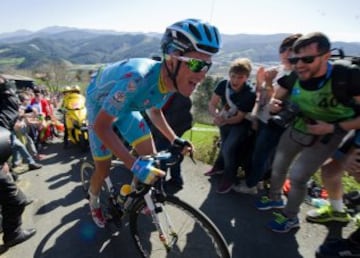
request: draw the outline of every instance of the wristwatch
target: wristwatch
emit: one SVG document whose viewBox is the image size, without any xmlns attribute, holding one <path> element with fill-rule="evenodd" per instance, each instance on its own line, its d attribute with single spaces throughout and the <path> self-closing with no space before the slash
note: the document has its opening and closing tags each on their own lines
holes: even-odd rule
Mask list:
<svg viewBox="0 0 360 258">
<path fill-rule="evenodd" d="M 339 123 L 334 123 L 333 126 L 334 124 L 334 129 L 333 133 L 336 134 L 343 134 L 347 132 L 347 131 L 340 126 Z"/>
</svg>

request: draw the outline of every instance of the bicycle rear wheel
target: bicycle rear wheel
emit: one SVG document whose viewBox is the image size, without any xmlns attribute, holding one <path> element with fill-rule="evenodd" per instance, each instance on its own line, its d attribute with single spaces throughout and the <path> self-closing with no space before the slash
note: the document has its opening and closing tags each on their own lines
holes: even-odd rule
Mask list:
<svg viewBox="0 0 360 258">
<path fill-rule="evenodd" d="M 131 235 L 138 249 L 143 257 L 165 257 L 169 258 L 182 257 L 207 257 L 205 258 L 217 257 L 228 258 L 230 255 L 225 239 L 217 228 L 204 213 L 184 202 L 174 196 L 165 196 L 161 202 L 156 201 L 155 205 L 158 211 L 157 215 L 163 232 L 168 241 L 166 245 L 160 240 L 159 233 L 153 221 L 152 217 L 147 210 L 145 202 L 142 198 L 134 206 L 130 213 L 129 219 Z"/>
</svg>

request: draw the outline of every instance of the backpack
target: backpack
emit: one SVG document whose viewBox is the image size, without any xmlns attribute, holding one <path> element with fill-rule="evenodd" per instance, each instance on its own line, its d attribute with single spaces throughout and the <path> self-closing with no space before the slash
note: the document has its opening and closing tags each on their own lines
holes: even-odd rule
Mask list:
<svg viewBox="0 0 360 258">
<path fill-rule="evenodd" d="M 350 91 L 356 87 L 360 87 L 360 57 L 345 56 L 343 51 L 340 49 L 335 49 L 339 51 L 339 54 L 333 54 L 330 59 L 331 64 L 333 65 L 332 76 L 332 91 L 337 100 L 342 104 L 349 107 L 353 108 L 356 114 L 359 115 L 360 113 L 360 103 L 355 103 L 357 102 L 353 99 L 354 93 Z M 296 82 L 297 78 L 296 72 L 293 72 L 289 75 L 279 79 L 282 85 L 286 85 L 287 89 L 291 92 L 292 88 Z"/>
</svg>

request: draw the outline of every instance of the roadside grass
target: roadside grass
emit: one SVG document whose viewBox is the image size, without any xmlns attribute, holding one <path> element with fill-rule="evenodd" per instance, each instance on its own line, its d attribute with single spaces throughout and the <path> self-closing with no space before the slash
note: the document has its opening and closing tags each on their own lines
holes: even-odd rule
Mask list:
<svg viewBox="0 0 360 258">
<path fill-rule="evenodd" d="M 194 155 L 195 159 L 196 159 L 208 164 L 212 164 L 214 162 L 218 152 L 218 147 L 217 149 L 216 144 L 219 139 L 219 135 L 218 128 L 214 126 L 205 124 L 195 123 L 192 129 L 185 132 L 183 137 L 188 140 L 192 142 L 195 148 L 195 152 Z"/>
<path fill-rule="evenodd" d="M 216 145 L 219 139 L 219 133 L 217 127 L 210 125 L 195 123 L 192 129 L 186 132 L 183 137 L 184 138 L 191 141 L 195 147 L 195 151 L 194 155 L 195 159 L 199 160 L 205 163 L 212 165 L 214 162 L 218 153 L 218 149 Z M 360 184 L 356 182 L 354 178 L 346 174 L 342 179 L 345 192 L 353 191 L 360 189 Z M 321 184 L 320 172 L 318 171 L 313 177 L 315 181 Z"/>
</svg>

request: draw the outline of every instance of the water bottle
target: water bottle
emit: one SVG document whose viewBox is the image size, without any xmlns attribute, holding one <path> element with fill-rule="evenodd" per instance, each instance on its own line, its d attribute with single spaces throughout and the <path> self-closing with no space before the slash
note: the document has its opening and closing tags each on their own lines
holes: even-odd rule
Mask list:
<svg viewBox="0 0 360 258">
<path fill-rule="evenodd" d="M 122 205 L 123 205 L 126 199 L 127 195 L 131 193 L 132 188 L 131 185 L 127 184 L 124 184 L 120 189 L 120 191 L 118 197 L 118 203 Z"/>
</svg>

